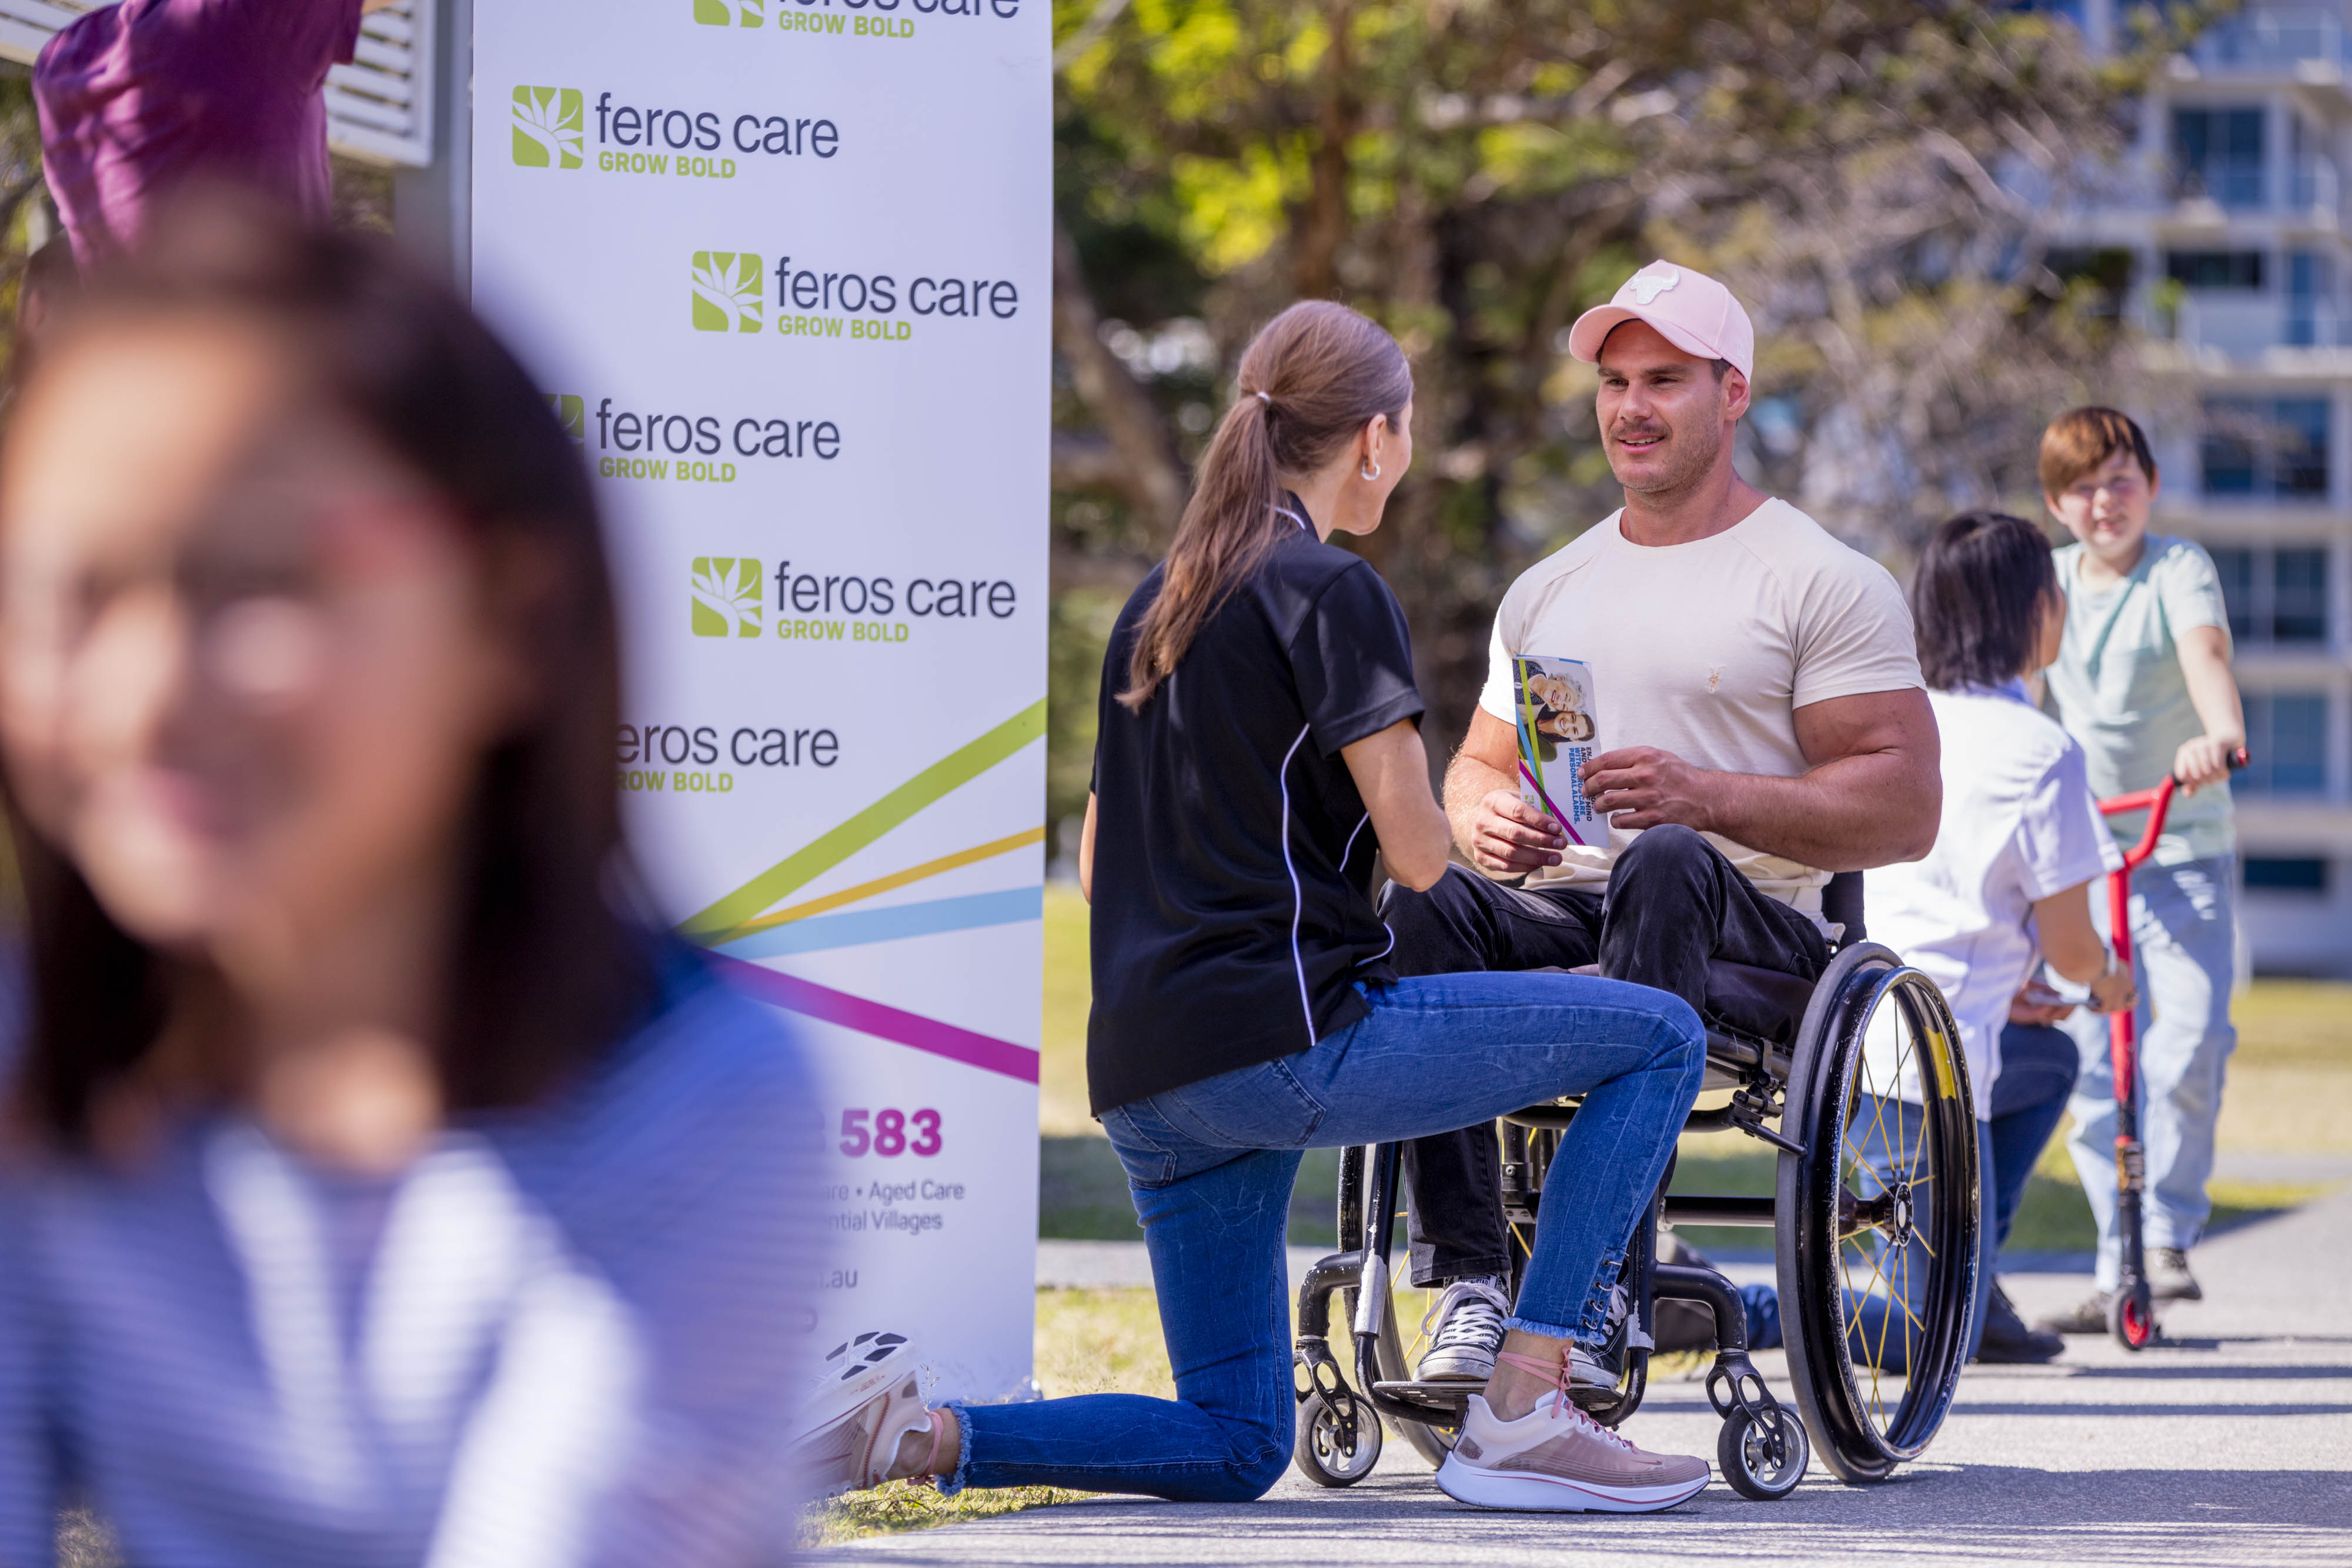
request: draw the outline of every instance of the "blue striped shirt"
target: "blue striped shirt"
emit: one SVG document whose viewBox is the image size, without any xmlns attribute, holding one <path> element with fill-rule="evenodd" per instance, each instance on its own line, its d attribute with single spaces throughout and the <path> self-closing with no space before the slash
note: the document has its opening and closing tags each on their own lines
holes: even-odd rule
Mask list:
<svg viewBox="0 0 2352 1568">
<path fill-rule="evenodd" d="M 182 1125 L 134 1168 L 52 1159 L 0 1171 L 0 1564 L 51 1563 L 58 1504 L 80 1494 L 114 1530 L 129 1562 L 180 1568 L 258 1564 L 444 1565 L 746 1564 L 783 1557 L 793 1505 L 783 1457 L 814 1324 L 807 1303 L 823 1248 L 814 1196 L 817 1122 L 803 1069 L 773 1014 L 710 981 L 697 962 L 677 967 L 660 1012 L 581 1084 L 536 1109 L 458 1119 L 409 1170 L 378 1184 L 329 1176 L 282 1148 L 248 1120 L 217 1115 Z"/>
</svg>

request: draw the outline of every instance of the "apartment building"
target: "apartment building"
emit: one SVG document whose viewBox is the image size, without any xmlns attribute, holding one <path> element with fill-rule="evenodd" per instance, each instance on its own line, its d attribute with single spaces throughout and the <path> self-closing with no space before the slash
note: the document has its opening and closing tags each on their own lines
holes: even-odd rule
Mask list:
<svg viewBox="0 0 2352 1568">
<path fill-rule="evenodd" d="M 2256 972 L 2352 975 L 2352 4 L 2275 6 L 2256 1 L 2200 38 L 2139 105 L 2137 142 L 2119 179 L 2063 225 L 2074 261 L 2127 279 L 2126 309 L 2153 337 L 2145 387 L 2116 389 L 2114 401 L 2147 416 L 2164 474 L 2158 528 L 2199 539 L 2217 562 L 2227 597 L 2254 765 L 2236 782 L 2246 943 Z M 2052 7 L 2079 25 L 2095 48 L 2112 46 L 2130 0 L 2074 0 Z"/>
</svg>

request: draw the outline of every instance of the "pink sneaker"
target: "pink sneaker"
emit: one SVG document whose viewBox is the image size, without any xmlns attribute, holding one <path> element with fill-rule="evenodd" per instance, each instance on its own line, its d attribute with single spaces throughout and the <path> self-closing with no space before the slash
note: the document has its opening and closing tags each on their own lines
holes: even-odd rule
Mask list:
<svg viewBox="0 0 2352 1568">
<path fill-rule="evenodd" d="M 1555 1390 L 1546 1393 L 1531 1414 L 1507 1422 L 1495 1416 L 1482 1396 L 1471 1396 L 1461 1437 L 1435 1477 L 1440 1489 L 1455 1500 L 1487 1508 L 1554 1511 L 1649 1512 L 1673 1508 L 1707 1486 L 1711 1470 L 1704 1458 L 1648 1453 L 1590 1418 Z"/>
</svg>

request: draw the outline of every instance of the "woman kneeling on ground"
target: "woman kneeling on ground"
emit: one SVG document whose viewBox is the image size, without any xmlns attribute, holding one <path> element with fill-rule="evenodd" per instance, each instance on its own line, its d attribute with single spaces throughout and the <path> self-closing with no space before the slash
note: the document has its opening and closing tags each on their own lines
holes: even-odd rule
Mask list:
<svg viewBox="0 0 2352 1568">
<path fill-rule="evenodd" d="M 1308 301 L 1283 312 L 1252 343 L 1171 551 L 1121 612 L 1108 651 L 1079 875 L 1092 904 L 1091 1104 L 1127 1169 L 1150 1255 L 1178 1400 L 1110 1395 L 924 1412 L 900 1384 L 831 1434 L 836 1486 L 937 1474 L 949 1489 L 1042 1484 L 1202 1501 L 1254 1499 L 1287 1464 L 1294 1423 L 1284 1238 L 1299 1152 L 1452 1131 L 1562 1093 L 1586 1097 L 1550 1168 L 1544 1218 L 1499 1364 L 1437 1480 L 1454 1499 L 1505 1508 L 1644 1511 L 1674 1506 L 1706 1485 L 1704 1459 L 1648 1454 L 1586 1418 L 1569 1400 L 1569 1347 L 1599 1347 L 1626 1242 L 1662 1176 L 1704 1070 L 1704 1033 L 1685 1002 L 1649 988 L 1583 976 L 1488 973 L 1398 978 L 1384 958 L 1393 941 L 1365 892 L 1377 852 L 1392 878 L 1426 888 L 1445 871 L 1450 831 L 1429 785 L 1408 632 L 1396 600 L 1368 562 L 1325 542 L 1333 530 L 1369 535 L 1411 459 L 1412 375 L 1397 344 L 1370 320 L 1335 304 Z"/>
</svg>

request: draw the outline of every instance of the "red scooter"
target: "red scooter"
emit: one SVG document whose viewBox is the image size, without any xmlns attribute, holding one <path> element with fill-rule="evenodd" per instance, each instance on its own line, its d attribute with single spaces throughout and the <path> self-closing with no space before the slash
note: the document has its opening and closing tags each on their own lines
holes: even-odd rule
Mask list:
<svg viewBox="0 0 2352 1568">
<path fill-rule="evenodd" d="M 2109 1327 L 2116 1340 L 2128 1350 L 2137 1351 L 2156 1339 L 2158 1329 L 2144 1255 L 2142 1196 L 2145 1186 L 2145 1155 L 2139 1134 L 2140 1087 L 2137 1067 L 2136 1008 L 2110 1014 L 2110 1051 L 2116 1113 L 2115 1147 L 2117 1176 L 2116 1227 L 2121 1256 L 2117 1285 L 2109 1301 Z M 2111 942 L 2118 962 L 2128 967 L 2133 961 L 2129 911 L 2131 873 L 2153 855 L 2180 780 L 2168 776 L 2157 787 L 2099 801 L 2100 810 L 2108 816 L 2146 810 L 2148 819 L 2139 841 L 2125 854 L 2123 867 L 2108 876 Z M 2249 755 L 2242 747 L 2227 759 L 2232 772 L 2247 765 Z"/>
</svg>

